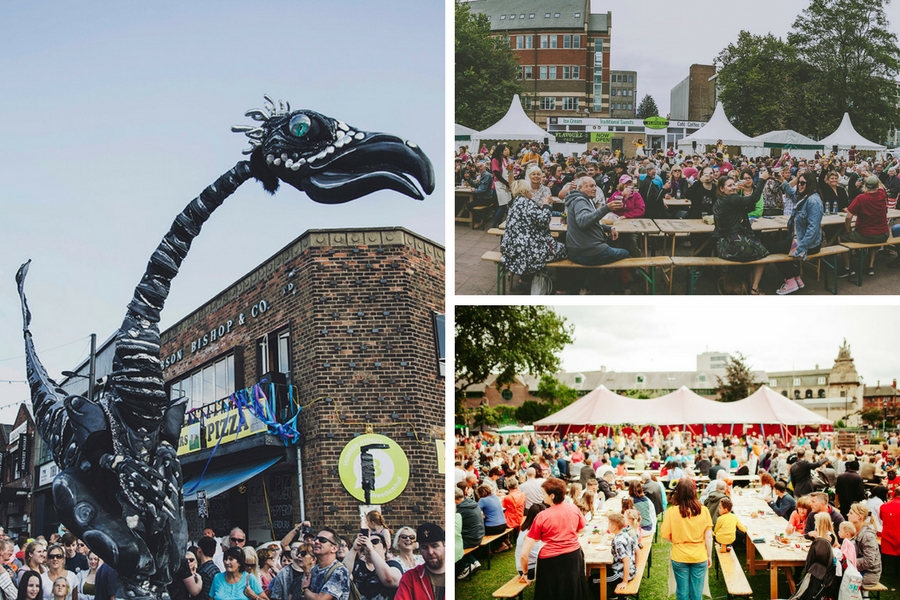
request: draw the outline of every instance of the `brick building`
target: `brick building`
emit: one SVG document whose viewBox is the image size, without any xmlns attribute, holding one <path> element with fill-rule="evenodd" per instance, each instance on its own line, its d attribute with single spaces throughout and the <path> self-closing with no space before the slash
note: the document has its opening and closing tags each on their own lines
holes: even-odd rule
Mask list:
<svg viewBox="0 0 900 600">
<path fill-rule="evenodd" d="M 716 91 L 715 82 L 716 68 L 712 65 L 692 64 L 688 76 L 673 88 L 670 93 L 670 113 L 669 118 L 673 120 L 708 121 L 714 112 L 716 101 Z"/>
<path fill-rule="evenodd" d="M 37 436 L 34 421 L 28 405 L 22 403 L 19 407 L 15 420 L 11 427 L 4 425 L 0 435 L 3 451 L 2 467 L 0 467 L 0 523 L 10 535 L 28 532 L 34 500 L 32 489 L 35 460 L 34 441 Z"/>
<path fill-rule="evenodd" d="M 900 419 L 900 392 L 897 388 L 897 381 L 895 378 L 891 384 L 882 386 L 879 380 L 875 386 L 866 386 L 863 395 L 862 411 L 880 410 L 884 416 L 884 421 L 889 425 L 896 425 Z"/>
<path fill-rule="evenodd" d="M 444 248 L 405 229 L 310 230 L 226 290 L 162 333 L 164 376 L 172 398 L 188 395 L 190 412 L 181 438 L 195 448 L 181 447 L 187 508 L 192 538 L 206 525 L 223 535 L 231 525 L 242 525 L 251 540 L 278 539 L 303 515 L 315 524 L 328 524 L 347 536 L 359 529 L 359 501 L 344 488 L 338 462 L 343 449 L 362 433 L 380 434 L 397 443 L 408 459 L 409 475 L 405 491 L 381 508 L 392 528 L 430 520 L 443 524 L 443 479 L 438 474 L 438 452 L 444 437 L 443 321 L 444 303 Z M 234 407 L 221 399 L 259 383 L 266 397 L 275 396 L 275 411 L 281 423 L 294 416 L 303 441 L 297 446 L 283 443 L 265 424 L 248 415 L 246 425 L 234 439 Z M 206 490 L 209 516 L 199 518 L 196 491 Z M 208 470 L 196 490 L 192 489 L 204 467 Z"/>
<path fill-rule="evenodd" d="M 535 123 L 544 128 L 548 117 L 564 117 L 609 116 L 609 74 L 611 13 L 592 13 L 590 0 L 556 0 L 552 3 L 535 0 L 476 0 L 468 3 L 472 14 L 487 14 L 494 35 L 508 37 L 511 46 L 519 61 L 519 76 L 522 81 L 522 100 L 524 110 Z"/>
</svg>

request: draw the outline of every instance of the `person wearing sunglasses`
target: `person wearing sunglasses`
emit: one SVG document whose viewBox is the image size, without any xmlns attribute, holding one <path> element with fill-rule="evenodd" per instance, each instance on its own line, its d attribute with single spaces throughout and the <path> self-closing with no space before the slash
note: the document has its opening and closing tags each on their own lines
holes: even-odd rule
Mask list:
<svg viewBox="0 0 900 600">
<path fill-rule="evenodd" d="M 342 562 L 337 559 L 337 552 L 339 547 L 338 536 L 333 529 L 326 527 L 321 529 L 313 541 L 313 553 L 316 559 L 316 563 L 312 568 L 308 577 L 304 578 L 301 587 L 301 596 L 293 595 L 292 600 L 347 600 L 349 596 L 351 583 L 349 571 Z"/>
<path fill-rule="evenodd" d="M 393 600 L 414 600 L 427 598 L 437 600 L 445 600 L 445 531 L 436 524 L 426 522 L 419 525 L 416 532 L 417 538 L 424 563 L 404 573 Z"/>
<path fill-rule="evenodd" d="M 66 600 L 78 600 L 78 594 L 77 590 L 79 582 L 76 574 L 70 571 L 65 568 L 66 553 L 62 544 L 53 544 L 47 550 L 48 571 L 42 574 L 42 584 L 43 600 L 50 600 L 53 596 L 53 583 L 59 578 L 64 578 L 68 581 L 69 589 Z"/>
<path fill-rule="evenodd" d="M 239 527 L 235 527 L 231 532 L 229 536 L 229 546 L 234 547 L 242 548 L 245 546 L 247 539 L 246 534 Z"/>
<path fill-rule="evenodd" d="M 401 567 L 403 573 L 414 568 L 419 565 L 424 563 L 423 557 L 419 554 L 413 552 L 418 546 L 416 542 L 417 538 L 416 531 L 409 527 L 400 527 L 394 537 L 393 548 L 394 555 Z"/>
<path fill-rule="evenodd" d="M 297 542 L 293 542 L 282 556 L 290 559 L 275 576 L 270 583 L 268 589 L 270 600 L 289 600 L 289 598 L 300 598 L 302 595 L 303 581 L 309 574 L 310 570 L 315 563 L 315 558 L 312 553 L 312 546 Z"/>
<path fill-rule="evenodd" d="M 344 560 L 344 565 L 351 570 L 352 580 L 358 590 L 362 600 L 370 600 L 392 598 L 402 576 L 403 569 L 401 564 L 395 559 L 386 559 L 386 553 L 387 549 L 384 544 L 384 539 L 379 533 L 371 532 L 367 535 L 359 534 L 356 538 Z"/>
</svg>

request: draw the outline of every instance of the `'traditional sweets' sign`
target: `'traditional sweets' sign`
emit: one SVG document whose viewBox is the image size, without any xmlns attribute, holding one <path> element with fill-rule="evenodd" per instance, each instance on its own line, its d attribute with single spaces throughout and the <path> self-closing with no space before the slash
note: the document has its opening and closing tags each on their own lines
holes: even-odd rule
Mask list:
<svg viewBox="0 0 900 600">
<path fill-rule="evenodd" d="M 355 438 L 344 447 L 339 459 L 339 474 L 344 488 L 355 498 L 367 504 L 381 505 L 392 501 L 404 491 L 409 479 L 409 464 L 404 452 L 395 441 L 385 436 L 374 434 L 364 434 Z"/>
</svg>

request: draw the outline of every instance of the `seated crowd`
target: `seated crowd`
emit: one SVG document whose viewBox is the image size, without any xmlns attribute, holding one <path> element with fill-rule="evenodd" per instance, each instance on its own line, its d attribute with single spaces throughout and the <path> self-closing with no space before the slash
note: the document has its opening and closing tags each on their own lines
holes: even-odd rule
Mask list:
<svg viewBox="0 0 900 600">
<path fill-rule="evenodd" d="M 895 208 L 900 191 L 900 158 L 887 155 L 870 162 L 855 154 L 852 161 L 831 153 L 808 160 L 784 154 L 778 158 L 733 156 L 720 152 L 693 154 L 671 148 L 626 160 L 616 151 L 592 149 L 577 156 L 551 155 L 548 146 L 534 142 L 521 144 L 515 154 L 503 143 L 473 155 L 463 145 L 456 157 L 456 184 L 473 188 L 471 206 L 489 207 L 493 213 L 492 228 L 507 223 L 500 251 L 507 270 L 518 277 L 516 292 L 527 293 L 532 277 L 548 264 L 566 257 L 581 265 L 603 265 L 643 254 L 634 234 L 619 234 L 614 223 L 621 218 L 678 219 L 714 218 L 713 234 L 692 233 L 685 245 L 736 263 L 758 260 L 771 253 L 792 255 L 796 261 L 775 263 L 784 282 L 775 292 L 788 295 L 804 287 L 797 262 L 818 253 L 826 240 L 878 244 L 891 237 L 886 209 Z M 631 279 L 627 270 L 614 269 L 607 275 L 592 271 L 569 284 L 574 293 L 618 292 Z M 758 232 L 751 228 L 756 219 L 778 215 L 790 217 L 786 229 Z M 552 239 L 549 225 L 553 215 L 561 217 L 567 229 L 564 244 Z M 750 294 L 758 294 L 765 265 L 754 265 L 749 281 Z M 822 219 L 826 214 L 845 214 L 845 222 L 826 225 L 823 232 Z M 856 275 L 846 253 L 841 277 Z M 870 251 L 866 273 L 873 276 L 876 251 Z M 887 264 L 890 268 L 900 268 L 900 257 Z M 895 225 L 893 234 L 900 238 L 900 225 Z M 675 200 L 690 200 L 689 207 Z"/>
<path fill-rule="evenodd" d="M 536 581 L 535 598 L 552 597 L 551 590 L 566 589 L 568 595 L 581 598 L 584 567 L 578 536 L 587 522 L 615 497 L 617 512 L 609 517 L 614 563 L 608 576 L 607 598 L 615 598 L 632 577 L 642 536 L 654 532 L 659 523 L 661 538 L 672 542 L 673 570 L 679 597 L 700 598 L 695 582 L 704 580 L 715 542 L 724 553 L 743 541 L 746 528 L 734 511 L 735 490 L 765 502 L 785 523 L 785 534 L 801 534 L 813 541 L 802 577 L 798 599 L 837 598 L 842 573 L 851 563 L 860 574 L 865 589 L 880 583 L 883 555 L 900 556 L 900 479 L 898 471 L 898 438 L 894 433 L 879 451 L 832 447 L 832 435 L 782 436 L 692 435 L 674 428 L 665 435 L 660 431 L 639 433 L 494 436 L 480 434 L 457 437 L 455 473 L 457 577 L 464 580 L 481 565 L 473 553 L 462 550 L 481 547 L 485 536 L 509 532 L 505 538 L 494 541 L 489 549 L 498 553 L 515 547 L 517 568 L 523 582 Z M 823 546 L 837 559 L 822 562 Z M 810 568 L 821 563 L 825 569 Z"/>
<path fill-rule="evenodd" d="M 348 600 L 352 596 L 363 600 L 412 599 L 443 600 L 445 595 L 444 576 L 445 537 L 442 527 L 425 521 L 415 529 L 404 525 L 391 533 L 379 511 L 371 511 L 366 516 L 364 526 L 354 538 L 346 540 L 329 527 L 314 529 L 308 521 L 298 524 L 280 540 L 251 546 L 244 531 L 236 526 L 226 537 L 216 538 L 213 529 L 204 529 L 202 537 L 188 548 L 167 590 L 171 600 L 221 600 L 232 599 L 263 600 Z M 42 535 L 32 541 L 22 537 L 15 543 L 0 534 L 0 589 L 7 600 L 113 600 L 123 597 L 117 573 L 71 533 L 54 534 L 48 543 Z"/>
</svg>

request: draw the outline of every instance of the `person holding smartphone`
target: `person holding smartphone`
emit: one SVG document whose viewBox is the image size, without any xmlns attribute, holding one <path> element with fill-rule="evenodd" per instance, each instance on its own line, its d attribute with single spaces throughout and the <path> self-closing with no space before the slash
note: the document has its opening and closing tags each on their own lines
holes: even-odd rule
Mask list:
<svg viewBox="0 0 900 600">
<path fill-rule="evenodd" d="M 344 560 L 344 564 L 351 573 L 352 580 L 358 590 L 362 600 L 383 600 L 393 598 L 395 594 L 403 572 L 402 566 L 396 559 L 386 559 L 386 549 L 383 538 L 379 535 L 361 531 L 357 536 Z"/>
</svg>

